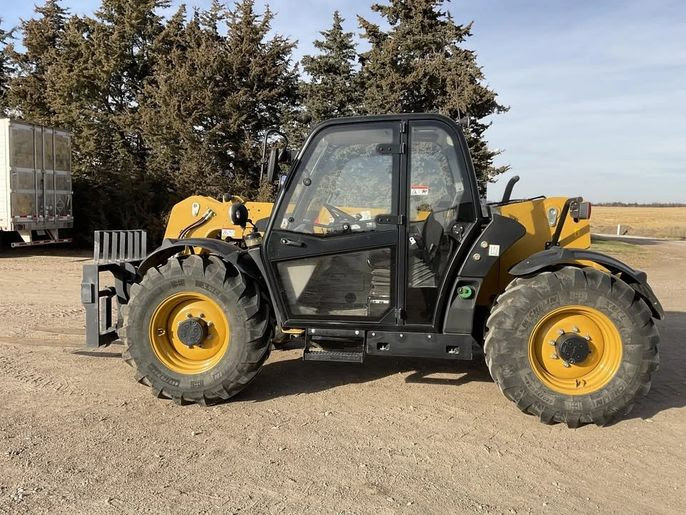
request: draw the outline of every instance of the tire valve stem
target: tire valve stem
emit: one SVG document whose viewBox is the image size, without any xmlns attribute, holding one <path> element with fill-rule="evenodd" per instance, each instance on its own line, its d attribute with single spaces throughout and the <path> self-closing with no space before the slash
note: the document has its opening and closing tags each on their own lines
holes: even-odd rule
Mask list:
<svg viewBox="0 0 686 515">
<path fill-rule="evenodd" d="M 166 331 L 162 328 L 157 328 L 157 335 L 160 336 L 164 336 L 166 333 Z"/>
</svg>

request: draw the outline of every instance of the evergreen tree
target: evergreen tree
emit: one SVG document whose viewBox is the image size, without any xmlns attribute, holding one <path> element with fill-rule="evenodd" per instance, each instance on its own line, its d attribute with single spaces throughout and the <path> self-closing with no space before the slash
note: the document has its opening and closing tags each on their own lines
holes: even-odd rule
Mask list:
<svg viewBox="0 0 686 515">
<path fill-rule="evenodd" d="M 181 198 L 193 193 L 213 195 L 229 192 L 254 198 L 259 176 L 260 136 L 270 127 L 279 126 L 285 109 L 294 108 L 297 97 L 297 74 L 290 62 L 293 43 L 279 35 L 268 37 L 273 14 L 267 9 L 263 15 L 256 14 L 253 0 L 243 0 L 232 10 L 219 10 L 215 4 L 209 11 L 199 12 L 186 24 L 183 9 L 176 13 L 156 41 L 156 52 L 160 58 L 146 86 L 142 111 L 142 122 L 150 152 L 150 170 Z M 220 36 L 217 24 L 225 22 L 226 36 Z"/>
<path fill-rule="evenodd" d="M 150 74 L 156 57 L 152 51 L 152 44 L 162 30 L 162 20 L 156 10 L 169 6 L 167 0 L 103 0 L 94 17 L 72 17 L 66 22 L 61 40 L 59 59 L 50 69 L 50 82 L 45 96 L 53 115 L 53 124 L 73 130 L 73 165 L 75 192 L 75 218 L 81 232 L 87 234 L 97 227 L 129 228 L 142 226 L 154 231 L 160 229 L 159 206 L 166 205 L 165 190 L 148 177 L 146 163 L 147 151 L 140 128 L 139 109 L 145 81 Z"/>
<path fill-rule="evenodd" d="M 357 54 L 352 32 L 344 32 L 342 25 L 344 20 L 336 10 L 333 16 L 333 23 L 331 29 L 319 32 L 324 38 L 314 42 L 314 46 L 320 51 L 319 55 L 302 57 L 303 70 L 310 76 L 309 82 L 303 82 L 302 87 L 305 107 L 316 123 L 328 118 L 353 115 L 358 112 L 361 99 L 361 89 L 357 79 L 355 65 Z"/>
<path fill-rule="evenodd" d="M 2 29 L 2 20 L 0 17 L 0 116 L 4 115 L 6 107 L 6 98 L 9 85 L 11 69 L 7 47 L 8 41 L 11 37 L 11 32 Z"/>
<path fill-rule="evenodd" d="M 372 47 L 360 56 L 362 66 L 361 75 L 364 85 L 363 112 L 370 113 L 410 112 L 438 112 L 455 119 L 468 115 L 471 122 L 465 133 L 477 173 L 482 184 L 508 169 L 504 166 L 495 167 L 492 160 L 499 153 L 488 148 L 484 133 L 489 125 L 483 118 L 508 109 L 497 102 L 496 93 L 485 85 L 482 69 L 477 64 L 475 52 L 462 46 L 471 33 L 471 25 L 456 24 L 449 12 L 442 10 L 443 0 L 388 0 L 388 4 L 373 4 L 372 9 L 384 17 L 390 27 L 385 31 L 378 25 L 358 16 L 365 37 Z"/>
<path fill-rule="evenodd" d="M 35 6 L 35 12 L 39 17 L 22 21 L 20 27 L 22 38 L 23 51 L 10 50 L 9 55 L 17 72 L 17 77 L 13 80 L 9 100 L 11 107 L 17 110 L 25 118 L 36 123 L 53 124 L 54 110 L 50 107 L 48 97 L 54 81 L 50 76 L 53 66 L 58 62 L 68 13 L 60 4 L 58 0 L 48 0 L 41 6 Z"/>
</svg>

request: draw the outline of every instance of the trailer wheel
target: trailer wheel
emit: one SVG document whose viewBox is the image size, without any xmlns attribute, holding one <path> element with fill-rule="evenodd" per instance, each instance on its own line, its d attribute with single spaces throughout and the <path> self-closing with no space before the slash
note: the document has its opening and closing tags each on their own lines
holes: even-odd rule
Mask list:
<svg viewBox="0 0 686 515">
<path fill-rule="evenodd" d="M 500 295 L 487 323 L 488 331 L 485 344 L 486 359 L 491 375 L 507 398 L 515 402 L 522 411 L 538 416 L 543 423 L 566 422 L 570 428 L 589 423 L 605 425 L 618 416 L 629 412 L 637 398 L 646 394 L 650 387 L 651 375 L 658 367 L 658 333 L 649 308 L 630 286 L 617 277 L 592 269 L 567 266 L 557 270 L 517 279 Z"/>
<path fill-rule="evenodd" d="M 130 302 L 123 307 L 124 323 L 119 333 L 125 345 L 124 360 L 136 369 L 136 380 L 151 387 L 155 396 L 172 399 L 178 403 L 211 403 L 227 399 L 238 393 L 256 376 L 269 354 L 269 309 L 255 283 L 216 256 L 191 255 L 171 259 L 163 265 L 147 271 L 141 282 L 132 286 Z"/>
</svg>

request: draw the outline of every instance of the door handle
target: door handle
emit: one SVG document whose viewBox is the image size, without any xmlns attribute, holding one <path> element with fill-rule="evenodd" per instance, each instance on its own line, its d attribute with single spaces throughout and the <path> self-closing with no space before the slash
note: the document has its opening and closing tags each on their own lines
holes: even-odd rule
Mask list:
<svg viewBox="0 0 686 515">
<path fill-rule="evenodd" d="M 303 242 L 289 239 L 287 238 L 281 238 L 281 244 L 289 246 L 302 247 L 306 246 Z"/>
</svg>

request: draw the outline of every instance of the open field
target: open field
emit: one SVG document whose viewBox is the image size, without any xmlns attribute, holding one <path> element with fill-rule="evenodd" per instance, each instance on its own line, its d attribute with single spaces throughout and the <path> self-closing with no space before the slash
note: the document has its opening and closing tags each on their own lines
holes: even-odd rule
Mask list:
<svg viewBox="0 0 686 515">
<path fill-rule="evenodd" d="M 120 359 L 120 345 L 96 351 L 84 350 L 83 315 L 79 300 L 81 267 L 90 253 L 51 249 L 4 251 L 0 260 L 0 513 L 404 513 L 626 513 L 681 514 L 686 506 L 686 359 L 683 346 L 686 329 L 686 277 L 686 243 L 645 240 L 639 247 L 602 241 L 599 247 L 645 269 L 668 314 L 659 325 L 662 336 L 661 363 L 650 392 L 627 417 L 608 427 L 586 426 L 573 431 L 562 425 L 546 426 L 523 414 L 499 392 L 482 363 L 368 359 L 364 365 L 302 362 L 299 348 L 274 352 L 256 380 L 232 402 L 214 407 L 182 406 L 153 398 L 148 388 L 135 383 L 131 369 Z"/>
<path fill-rule="evenodd" d="M 629 263 L 635 268 L 642 269 L 648 264 L 653 256 L 650 248 L 645 241 L 643 245 L 632 244 L 623 241 L 605 240 L 598 240 L 594 239 L 591 248 L 591 250 L 611 255 L 625 262 Z"/>
<path fill-rule="evenodd" d="M 686 207 L 620 207 L 592 206 L 591 228 L 594 233 L 616 234 L 617 223 L 623 226 L 622 232 L 629 235 L 679 239 L 686 239 Z"/>
</svg>

